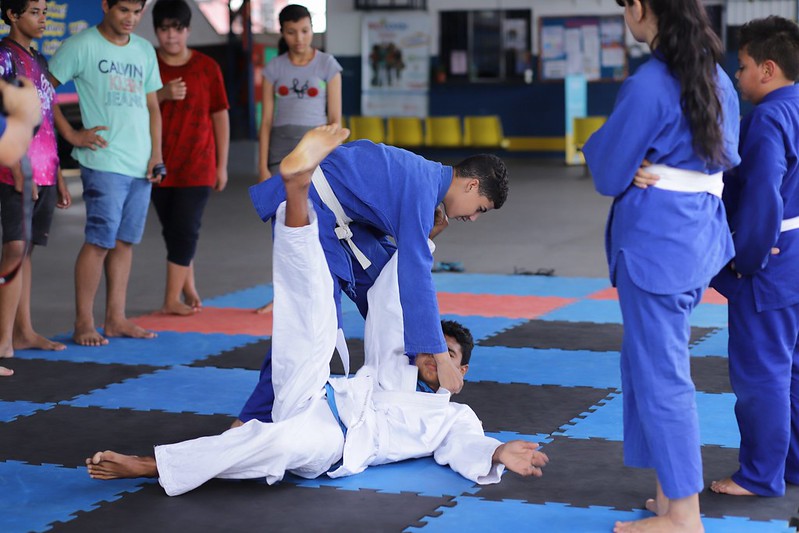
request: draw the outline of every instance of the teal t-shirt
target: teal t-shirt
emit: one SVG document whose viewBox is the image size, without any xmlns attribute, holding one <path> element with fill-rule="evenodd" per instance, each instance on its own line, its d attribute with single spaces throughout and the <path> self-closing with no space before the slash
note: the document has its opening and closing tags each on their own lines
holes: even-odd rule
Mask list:
<svg viewBox="0 0 799 533">
<path fill-rule="evenodd" d="M 147 93 L 156 91 L 162 87 L 155 50 L 149 42 L 135 35 L 131 35 L 128 44 L 120 47 L 106 40 L 95 26 L 78 33 L 63 42 L 50 62 L 50 73 L 62 84 L 74 79 L 78 95 L 82 120 L 85 128 L 107 126 L 108 130 L 99 132 L 108 142 L 108 147 L 95 150 L 84 148 L 73 148 L 72 156 L 82 165 L 91 169 L 117 173 L 139 178 L 145 177 L 152 148 L 149 117 L 146 100 Z"/>
</svg>

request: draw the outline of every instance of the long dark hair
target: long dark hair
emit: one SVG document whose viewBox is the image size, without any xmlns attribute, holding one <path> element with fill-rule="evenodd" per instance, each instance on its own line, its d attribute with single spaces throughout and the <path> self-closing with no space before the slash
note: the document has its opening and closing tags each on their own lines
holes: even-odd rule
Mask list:
<svg viewBox="0 0 799 533">
<path fill-rule="evenodd" d="M 657 34 L 651 46 L 663 57 L 671 73 L 678 79 L 681 89 L 681 106 L 688 120 L 693 137 L 694 149 L 710 163 L 725 163 L 727 159 L 723 149 L 723 137 L 722 126 L 723 110 L 718 96 L 717 65 L 723 54 L 721 41 L 711 27 L 706 11 L 700 0 L 641 0 L 643 9 L 650 8 L 657 19 Z M 632 0 L 616 0 L 619 6 L 632 5 Z"/>
<path fill-rule="evenodd" d="M 282 33 L 284 22 L 296 22 L 305 18 L 311 19 L 311 15 L 309 11 L 306 7 L 296 4 L 289 4 L 281 10 L 278 17 L 281 31 Z M 288 52 L 288 46 L 284 38 L 281 36 L 278 43 L 278 54 L 282 54 Z"/>
</svg>

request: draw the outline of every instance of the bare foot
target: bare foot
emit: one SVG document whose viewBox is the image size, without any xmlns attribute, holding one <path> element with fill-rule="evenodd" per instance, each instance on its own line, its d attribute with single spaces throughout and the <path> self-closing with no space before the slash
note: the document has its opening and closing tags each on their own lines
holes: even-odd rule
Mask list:
<svg viewBox="0 0 799 533">
<path fill-rule="evenodd" d="M 183 316 L 189 316 L 194 314 L 199 310 L 195 308 L 178 301 L 179 302 L 171 302 L 165 305 L 161 308 L 160 312 L 164 314 Z"/>
<path fill-rule="evenodd" d="M 646 510 L 647 510 L 657 515 L 659 515 L 657 501 L 651 498 L 646 500 L 645 505 Z"/>
<path fill-rule="evenodd" d="M 36 349 L 48 351 L 61 351 L 66 349 L 66 345 L 59 342 L 52 341 L 33 331 L 27 333 L 14 336 L 13 346 L 15 350 L 26 349 Z"/>
<path fill-rule="evenodd" d="M 152 477 L 157 477 L 158 473 L 156 463 L 154 457 L 140 457 L 120 454 L 112 451 L 107 450 L 102 452 L 97 452 L 90 458 L 86 459 L 87 470 L 91 478 L 105 480 L 125 478 Z"/>
<path fill-rule="evenodd" d="M 266 304 L 256 309 L 255 312 L 257 314 L 267 314 L 273 311 L 273 302 L 271 301 Z"/>
<path fill-rule="evenodd" d="M 80 326 L 76 324 L 72 339 L 77 345 L 93 347 L 96 346 L 103 346 L 108 344 L 108 340 L 104 337 L 95 329 L 93 325 L 86 327 Z"/>
<path fill-rule="evenodd" d="M 156 333 L 147 330 L 126 319 L 119 322 L 107 322 L 104 326 L 104 330 L 107 337 L 125 337 L 141 339 L 152 339 L 157 337 Z"/>
<path fill-rule="evenodd" d="M 230 429 L 231 429 L 242 426 L 245 423 L 240 420 L 241 419 L 237 419 L 231 424 Z"/>
<path fill-rule="evenodd" d="M 10 376 L 14 374 L 14 370 L 1 366 L 0 367 L 0 377 L 6 377 Z"/>
<path fill-rule="evenodd" d="M 729 477 L 724 479 L 712 482 L 710 488 L 714 492 L 720 494 L 724 494 L 736 496 L 756 496 L 756 494 L 742 487 Z"/>
<path fill-rule="evenodd" d="M 306 173 L 310 179 L 310 174 L 329 153 L 346 140 L 349 135 L 349 129 L 341 128 L 337 125 L 324 125 L 313 129 L 307 132 L 296 146 L 280 163 L 280 172 L 285 182 Z"/>
<path fill-rule="evenodd" d="M 202 301 L 198 293 L 194 290 L 188 290 L 184 289 L 182 292 L 184 299 L 184 303 L 189 306 L 198 310 L 202 309 L 203 305 Z"/>
<path fill-rule="evenodd" d="M 689 523 L 676 523 L 668 516 L 658 516 L 641 520 L 628 522 L 616 522 L 613 531 L 615 533 L 701 533 L 705 531 L 699 518 Z"/>
</svg>

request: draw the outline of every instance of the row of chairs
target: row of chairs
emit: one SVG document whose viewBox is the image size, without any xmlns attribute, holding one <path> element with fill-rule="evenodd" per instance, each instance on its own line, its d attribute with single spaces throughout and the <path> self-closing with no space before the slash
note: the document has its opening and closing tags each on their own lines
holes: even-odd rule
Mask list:
<svg viewBox="0 0 799 533">
<path fill-rule="evenodd" d="M 500 118 L 494 114 L 487 116 L 465 116 L 462 120 L 457 116 L 439 116 L 422 118 L 414 117 L 395 117 L 351 116 L 346 122 L 351 131 L 350 140 L 367 139 L 377 143 L 383 143 L 406 148 L 428 147 L 433 148 L 507 148 L 508 142 L 503 133 Z"/>
</svg>

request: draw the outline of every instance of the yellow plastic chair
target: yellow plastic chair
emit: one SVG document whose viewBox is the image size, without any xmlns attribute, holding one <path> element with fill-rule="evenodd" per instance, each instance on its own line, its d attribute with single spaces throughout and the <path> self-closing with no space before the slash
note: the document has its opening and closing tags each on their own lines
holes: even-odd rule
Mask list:
<svg viewBox="0 0 799 533">
<path fill-rule="evenodd" d="M 478 147 L 507 148 L 509 141 L 504 137 L 500 119 L 497 115 L 489 115 L 487 116 L 468 116 L 464 117 L 464 145 L 470 147 Z"/>
<path fill-rule="evenodd" d="M 423 145 L 424 138 L 422 128 L 422 122 L 420 118 L 416 117 L 389 117 L 387 120 L 387 132 L 386 143 L 392 145 L 402 147 L 418 147 Z"/>
<path fill-rule="evenodd" d="M 384 143 L 386 139 L 384 121 L 383 117 L 367 116 L 351 116 L 349 120 L 350 140 L 367 139 L 375 143 Z"/>
<path fill-rule="evenodd" d="M 459 116 L 438 116 L 434 117 L 427 117 L 425 121 L 425 144 L 430 147 L 445 148 L 459 147 L 463 145 L 461 122 Z"/>
<path fill-rule="evenodd" d="M 578 151 L 582 151 L 583 147 L 594 132 L 603 126 L 607 119 L 605 116 L 589 116 L 587 117 L 577 117 L 573 119 L 573 135 L 575 147 Z"/>
</svg>

